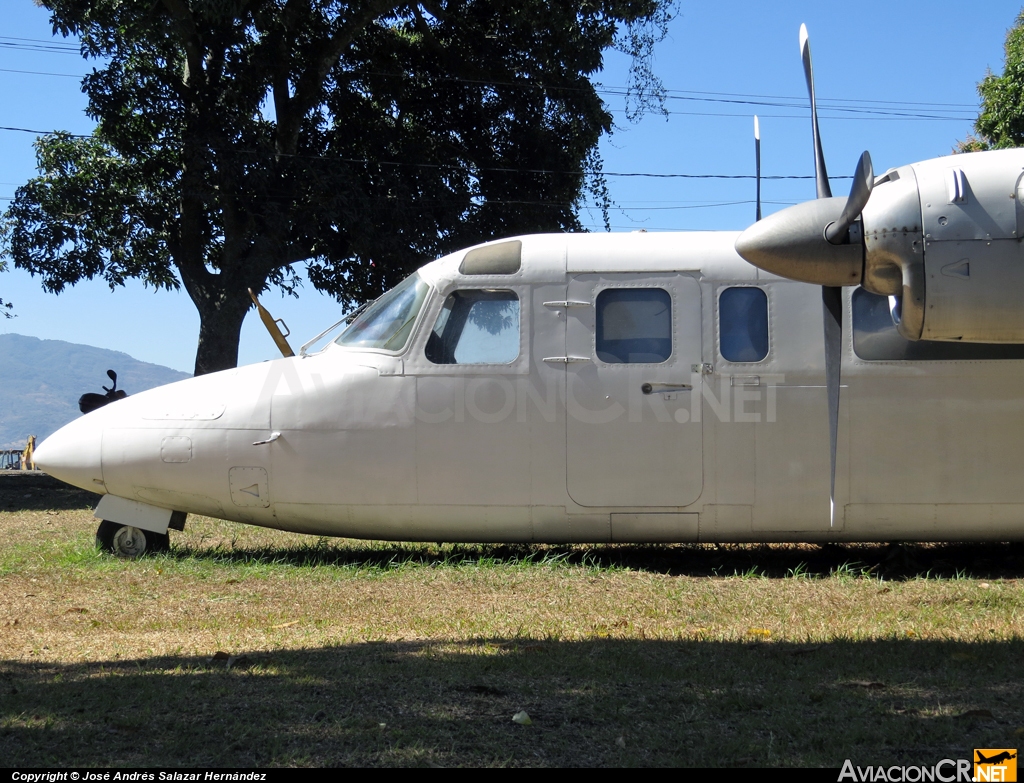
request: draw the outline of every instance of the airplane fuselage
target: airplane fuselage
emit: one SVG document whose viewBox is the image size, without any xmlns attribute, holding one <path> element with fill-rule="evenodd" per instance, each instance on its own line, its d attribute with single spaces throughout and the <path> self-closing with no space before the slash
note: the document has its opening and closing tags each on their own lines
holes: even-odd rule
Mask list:
<svg viewBox="0 0 1024 783">
<path fill-rule="evenodd" d="M 1020 347 L 909 342 L 897 334 L 885 299 L 860 289 L 844 291 L 844 334 L 835 509 L 829 509 L 829 444 L 820 288 L 762 272 L 736 255 L 736 232 L 530 235 L 453 254 L 424 267 L 393 307 L 393 337 L 384 335 L 352 338 L 308 356 L 274 360 L 180 382 L 123 399 L 73 422 L 39 446 L 36 462 L 56 477 L 104 495 L 98 515 L 164 533 L 172 510 L 312 534 L 376 539 L 495 542 L 702 542 L 1016 539 L 1024 536 L 1024 484 L 1017 472 L 1024 459 L 1024 351 Z"/>
</svg>

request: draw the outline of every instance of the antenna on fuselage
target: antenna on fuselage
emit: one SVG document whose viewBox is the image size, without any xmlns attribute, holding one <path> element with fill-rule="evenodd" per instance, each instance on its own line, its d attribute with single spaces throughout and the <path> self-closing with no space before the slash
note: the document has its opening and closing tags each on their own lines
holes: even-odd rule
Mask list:
<svg viewBox="0 0 1024 783">
<path fill-rule="evenodd" d="M 756 178 L 756 221 L 760 221 L 762 216 L 761 207 L 761 166 L 760 141 L 759 120 L 757 115 L 754 115 L 755 164 Z"/>
</svg>

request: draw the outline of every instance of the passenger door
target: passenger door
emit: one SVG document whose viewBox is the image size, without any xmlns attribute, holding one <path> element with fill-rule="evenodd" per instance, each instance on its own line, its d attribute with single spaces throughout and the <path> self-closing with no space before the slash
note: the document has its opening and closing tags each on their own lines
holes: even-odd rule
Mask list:
<svg viewBox="0 0 1024 783">
<path fill-rule="evenodd" d="M 587 507 L 679 507 L 695 502 L 702 490 L 701 359 L 701 291 L 696 279 L 682 274 L 591 274 L 574 277 L 568 286 L 565 357 L 545 357 L 544 362 L 566 362 L 567 490 L 574 502 Z"/>
</svg>

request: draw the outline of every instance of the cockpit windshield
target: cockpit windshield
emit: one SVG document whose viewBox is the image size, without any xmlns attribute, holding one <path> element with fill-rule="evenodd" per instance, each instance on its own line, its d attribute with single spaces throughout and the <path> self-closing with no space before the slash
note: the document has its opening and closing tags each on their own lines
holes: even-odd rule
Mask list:
<svg viewBox="0 0 1024 783">
<path fill-rule="evenodd" d="M 357 316 L 335 342 L 340 345 L 352 347 L 374 348 L 396 351 L 403 349 L 430 288 L 417 274 L 413 274 L 393 289 L 383 295 Z"/>
</svg>

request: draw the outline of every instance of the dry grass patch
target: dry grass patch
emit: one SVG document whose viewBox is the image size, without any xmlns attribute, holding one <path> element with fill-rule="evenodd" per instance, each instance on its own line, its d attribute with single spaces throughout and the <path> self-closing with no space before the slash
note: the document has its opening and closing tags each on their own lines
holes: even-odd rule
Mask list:
<svg viewBox="0 0 1024 783">
<path fill-rule="evenodd" d="M 840 765 L 847 756 L 862 764 L 929 763 L 979 747 L 1016 747 L 1024 730 L 1020 665 L 1024 651 L 1024 603 L 1018 554 L 1007 546 L 875 547 L 472 547 L 319 540 L 205 519 L 191 519 L 168 555 L 130 563 L 95 553 L 88 495 L 11 497 L 0 489 L 0 755 L 10 765 L 279 765 Z M 528 727 L 510 720 L 523 709 L 533 718 Z"/>
</svg>

